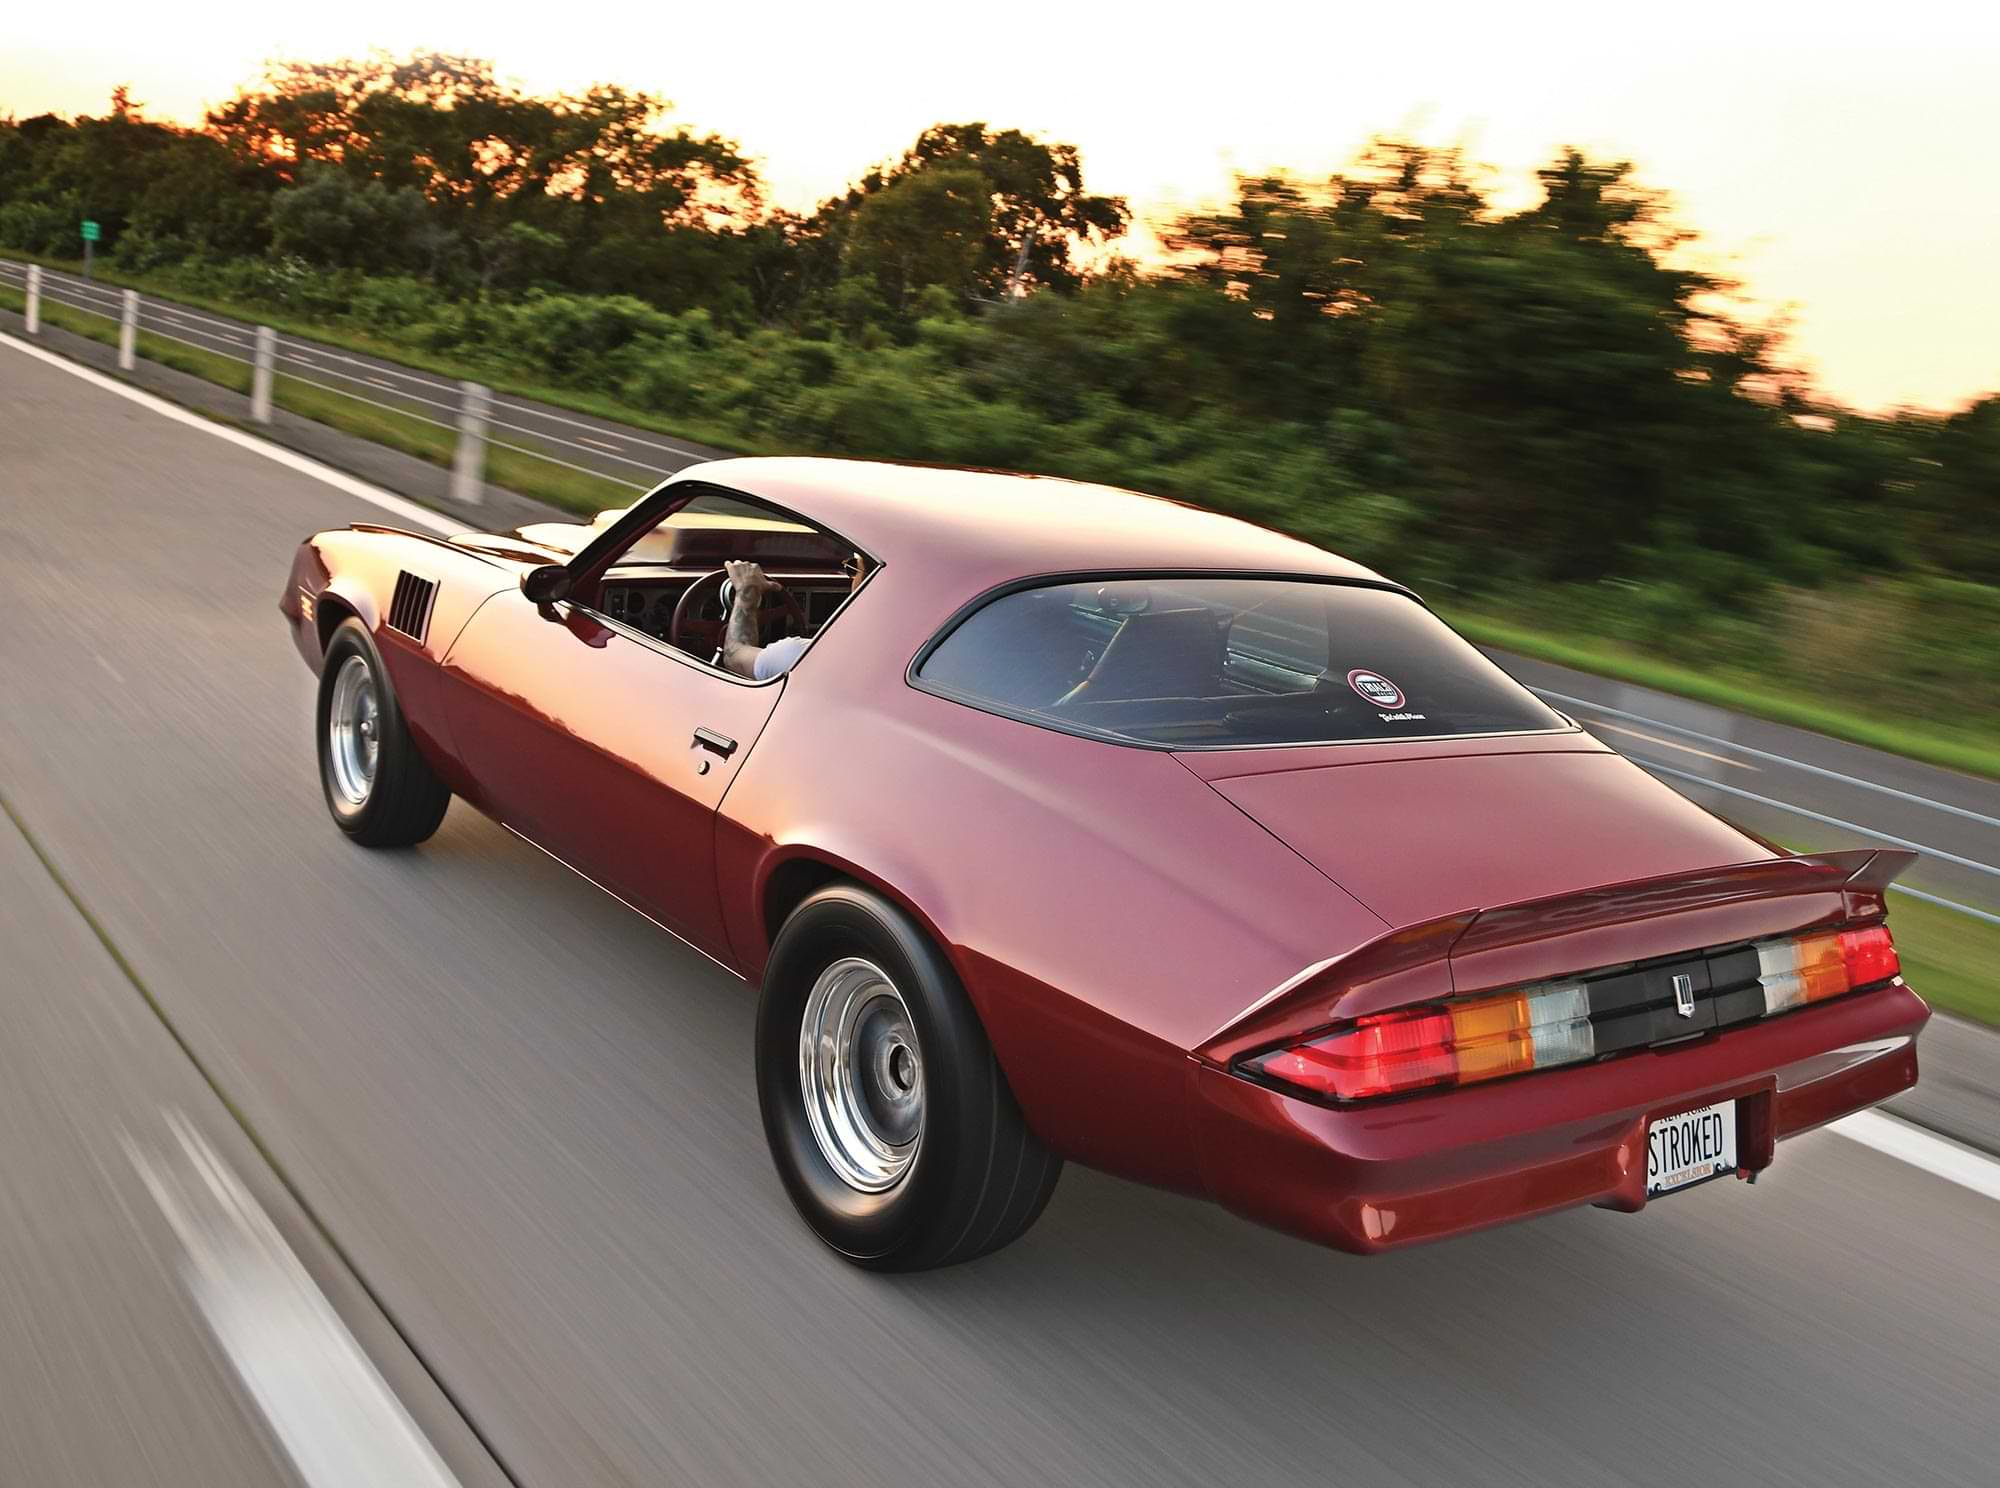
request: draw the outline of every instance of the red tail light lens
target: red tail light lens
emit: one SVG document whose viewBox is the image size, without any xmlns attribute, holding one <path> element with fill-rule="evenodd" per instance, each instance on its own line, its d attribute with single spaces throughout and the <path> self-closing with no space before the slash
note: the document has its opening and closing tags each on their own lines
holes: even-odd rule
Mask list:
<svg viewBox="0 0 2000 1488">
<path fill-rule="evenodd" d="M 1864 986 L 1900 975 L 1900 960 L 1887 926 L 1876 926 L 1867 929 L 1844 931 L 1840 936 L 1842 952 L 1852 986 Z"/>
<path fill-rule="evenodd" d="M 1250 1068 L 1303 1089 L 1346 1100 L 1448 1083 L 1455 1078 L 1455 1064 L 1450 1048 L 1452 1021 L 1447 1013 L 1417 1010 L 1371 1016 L 1319 1040 L 1276 1051 L 1248 1062 Z"/>
</svg>

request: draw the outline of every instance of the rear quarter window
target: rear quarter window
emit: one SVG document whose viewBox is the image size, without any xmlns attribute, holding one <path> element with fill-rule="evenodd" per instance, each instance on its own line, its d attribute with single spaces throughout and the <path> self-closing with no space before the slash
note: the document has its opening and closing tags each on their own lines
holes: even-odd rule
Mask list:
<svg viewBox="0 0 2000 1488">
<path fill-rule="evenodd" d="M 1122 742 L 1183 749 L 1347 742 L 1564 729 L 1567 723 L 1411 597 L 1398 592 L 1343 583 L 1284 578 L 1197 576 L 1088 579 L 1024 588 L 995 597 L 961 621 L 922 658 L 915 679 L 928 690 L 1034 723 Z"/>
</svg>

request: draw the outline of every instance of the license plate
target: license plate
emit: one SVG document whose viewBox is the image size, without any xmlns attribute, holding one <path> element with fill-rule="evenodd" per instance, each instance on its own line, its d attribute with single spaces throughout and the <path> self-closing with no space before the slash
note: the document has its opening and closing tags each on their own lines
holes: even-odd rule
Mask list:
<svg viewBox="0 0 2000 1488">
<path fill-rule="evenodd" d="M 1654 1120 L 1648 1127 L 1647 1197 L 1663 1194 L 1737 1171 L 1736 1102 L 1729 1101 Z"/>
</svg>

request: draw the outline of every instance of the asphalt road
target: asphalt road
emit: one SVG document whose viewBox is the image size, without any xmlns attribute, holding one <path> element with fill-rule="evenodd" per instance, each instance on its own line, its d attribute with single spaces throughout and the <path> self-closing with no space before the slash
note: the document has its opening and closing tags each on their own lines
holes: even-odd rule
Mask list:
<svg viewBox="0 0 2000 1488">
<path fill-rule="evenodd" d="M 765 1158 L 748 1068 L 752 1004 L 746 988 L 477 815 L 456 807 L 431 845 L 401 856 L 354 850 L 322 818 L 308 723 L 311 687 L 273 610 L 291 548 L 306 531 L 375 514 L 360 502 L 0 347 L 0 796 L 48 863 L 0 830 L 0 1482 L 282 1482 L 273 1437 L 186 1296 L 185 1270 L 126 1148 L 167 1144 L 165 1109 L 188 1110 L 243 1176 L 402 1403 L 467 1485 L 501 1465 L 517 1484 L 1386 1484 L 1991 1483 L 2000 1370 L 2000 1205 L 1829 1132 L 1788 1143 L 1763 1183 L 1706 1186 L 1632 1217 L 1588 1210 L 1408 1254 L 1355 1261 L 1252 1228 L 1210 1207 L 1071 1168 L 1041 1223 L 1018 1245 L 977 1265 L 910 1279 L 867 1277 L 824 1254 L 797 1225 Z"/>
</svg>

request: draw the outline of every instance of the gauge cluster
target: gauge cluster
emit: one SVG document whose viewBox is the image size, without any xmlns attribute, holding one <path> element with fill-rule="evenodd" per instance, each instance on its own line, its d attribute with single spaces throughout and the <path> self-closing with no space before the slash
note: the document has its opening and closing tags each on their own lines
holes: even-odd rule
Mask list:
<svg viewBox="0 0 2000 1488">
<path fill-rule="evenodd" d="M 668 638 L 674 609 L 681 589 L 677 586 L 608 584 L 603 592 L 603 610 L 612 618 L 661 639 Z M 709 613 L 699 618 L 717 618 Z"/>
<path fill-rule="evenodd" d="M 645 583 L 615 582 L 606 584 L 602 592 L 602 610 L 607 616 L 661 640 L 670 640 L 674 610 L 686 586 L 681 583 Z M 830 583 L 790 578 L 785 585 L 805 609 L 807 634 L 816 633 L 847 596 L 849 586 L 844 580 Z M 713 623 L 725 618 L 719 594 L 712 588 L 696 597 L 689 618 Z M 775 614 L 778 602 L 767 598 L 766 609 Z M 774 621 L 766 619 L 767 632 Z"/>
</svg>

